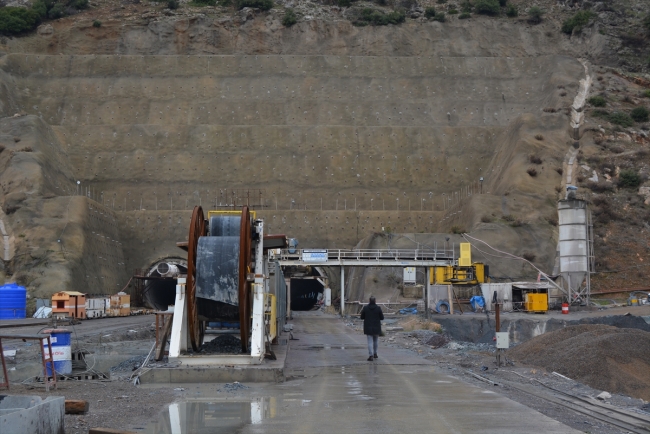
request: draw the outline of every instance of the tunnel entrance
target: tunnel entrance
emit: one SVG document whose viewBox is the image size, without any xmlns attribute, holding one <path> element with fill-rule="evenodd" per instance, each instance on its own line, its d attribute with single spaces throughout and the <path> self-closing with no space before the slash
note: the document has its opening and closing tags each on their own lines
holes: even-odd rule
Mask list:
<svg viewBox="0 0 650 434">
<path fill-rule="evenodd" d="M 176 286 L 176 277 L 187 274 L 187 260 L 179 258 L 166 258 L 153 264 L 148 270 L 146 274 L 147 278 L 144 282 L 142 293 L 143 299 L 146 305 L 151 308 L 157 310 L 166 311 L 170 305 L 175 304 Z"/>
<path fill-rule="evenodd" d="M 291 291 L 291 310 L 296 311 L 310 311 L 316 306 L 317 302 L 323 298 L 324 287 L 316 278 L 321 276 L 315 269 L 311 269 L 311 274 L 303 277 L 292 277 L 290 285 Z"/>
</svg>

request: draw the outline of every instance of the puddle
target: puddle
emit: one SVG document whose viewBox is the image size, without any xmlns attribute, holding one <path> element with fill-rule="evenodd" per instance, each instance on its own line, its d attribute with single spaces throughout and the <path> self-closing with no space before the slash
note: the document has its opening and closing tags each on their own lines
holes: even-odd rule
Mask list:
<svg viewBox="0 0 650 434">
<path fill-rule="evenodd" d="M 292 351 L 299 350 L 324 351 L 333 350 L 346 350 L 361 349 L 368 348 L 364 345 L 357 345 L 351 344 L 353 345 L 314 345 L 292 348 Z"/>
<path fill-rule="evenodd" d="M 164 433 L 179 434 L 207 433 L 214 434 L 229 434 L 240 431 L 244 426 L 261 424 L 263 420 L 276 417 L 277 402 L 275 398 L 256 398 L 252 400 L 231 401 L 209 400 L 192 400 L 170 404 L 167 410 L 162 413 L 158 421 L 149 425 L 143 432 L 150 434 Z M 310 400 L 301 400 L 300 405 L 309 405 Z"/>
</svg>

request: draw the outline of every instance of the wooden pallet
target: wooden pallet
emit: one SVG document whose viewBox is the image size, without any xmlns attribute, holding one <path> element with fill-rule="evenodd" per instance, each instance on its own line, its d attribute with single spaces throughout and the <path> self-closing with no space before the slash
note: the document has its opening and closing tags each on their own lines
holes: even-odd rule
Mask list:
<svg viewBox="0 0 650 434">
<path fill-rule="evenodd" d="M 56 374 L 56 381 L 80 381 L 97 380 L 101 380 L 108 379 L 108 376 L 106 374 L 88 373 L 71 373 L 73 374 L 64 375 Z M 37 382 L 43 382 L 43 377 L 37 377 Z M 54 377 L 48 375 L 47 379 L 50 380 Z"/>
</svg>

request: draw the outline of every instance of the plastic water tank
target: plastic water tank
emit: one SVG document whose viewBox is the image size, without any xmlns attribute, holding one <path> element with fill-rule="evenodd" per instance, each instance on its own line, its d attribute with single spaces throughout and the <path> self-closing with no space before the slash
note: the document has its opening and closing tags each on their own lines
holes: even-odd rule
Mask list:
<svg viewBox="0 0 650 434">
<path fill-rule="evenodd" d="M 15 283 L 12 283 L 0 286 L 0 319 L 24 319 L 26 316 L 26 288 L 18 285 Z"/>
</svg>

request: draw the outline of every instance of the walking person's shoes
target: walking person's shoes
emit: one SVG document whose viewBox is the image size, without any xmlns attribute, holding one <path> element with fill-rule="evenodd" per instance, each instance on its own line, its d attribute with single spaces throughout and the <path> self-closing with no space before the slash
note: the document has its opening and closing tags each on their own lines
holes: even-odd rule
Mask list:
<svg viewBox="0 0 650 434">
<path fill-rule="evenodd" d="M 378 355 L 375 353 L 373 356 L 375 359 L 378 358 Z"/>
<path fill-rule="evenodd" d="M 371 361 L 375 360 L 374 359 L 373 356 L 371 356 L 366 360 Z"/>
</svg>

